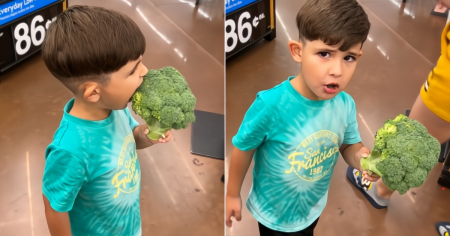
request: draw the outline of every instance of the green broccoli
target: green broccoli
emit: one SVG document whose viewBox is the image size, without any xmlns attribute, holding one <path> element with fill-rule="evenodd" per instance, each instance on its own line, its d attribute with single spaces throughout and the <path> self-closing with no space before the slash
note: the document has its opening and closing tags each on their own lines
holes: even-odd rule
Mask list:
<svg viewBox="0 0 450 236">
<path fill-rule="evenodd" d="M 196 104 L 196 98 L 192 93 L 184 77 L 173 67 L 165 67 L 157 70 L 151 70 L 144 76 L 143 81 L 132 97 L 132 107 L 133 111 L 143 118 L 149 127 L 148 137 L 153 140 L 158 140 L 160 136 L 164 137 L 164 134 L 171 129 L 185 129 L 190 123 L 195 121 L 194 108 Z"/>
<path fill-rule="evenodd" d="M 378 130 L 375 140 L 374 147 L 369 157 L 361 159 L 361 165 L 363 169 L 368 171 L 373 172 L 382 177 L 384 183 L 393 191 L 397 190 L 401 194 L 406 193 L 409 189 L 421 186 L 427 177 L 430 171 L 437 163 L 440 152 L 441 146 L 437 139 L 431 136 L 423 125 L 417 121 L 409 118 L 404 115 L 399 115 L 393 120 L 387 120 L 382 128 Z"/>
</svg>

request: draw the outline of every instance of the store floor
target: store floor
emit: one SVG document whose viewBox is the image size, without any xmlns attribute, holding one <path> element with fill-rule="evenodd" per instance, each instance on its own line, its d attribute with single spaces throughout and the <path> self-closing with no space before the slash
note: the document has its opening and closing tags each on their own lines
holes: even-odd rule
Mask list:
<svg viewBox="0 0 450 236">
<path fill-rule="evenodd" d="M 0 179 L 0 235 L 15 236 L 33 235 L 34 236 L 49 235 L 46 223 L 42 199 L 41 184 L 44 166 L 44 152 L 61 120 L 62 108 L 71 97 L 69 91 L 53 78 L 38 55 L 29 60 L 0 77 Z M 81 4 L 103 6 L 126 13 L 138 24 L 146 37 L 147 47 L 143 60 L 148 68 L 158 68 L 169 65 L 176 67 L 186 78 L 198 100 L 196 109 L 223 114 L 224 110 L 223 13 L 223 0 L 202 0 L 199 7 L 194 7 L 195 0 L 166 1 L 158 0 L 69 0 L 70 5 Z M 174 131 L 174 139 L 170 143 L 153 147 L 146 150 L 138 151 L 142 172 L 141 208 L 143 235 L 223 235 L 224 226 L 223 207 L 223 185 L 222 180 L 224 161 L 189 154 L 191 129 Z M 135 116 L 138 121 L 143 122 L 139 117 Z"/>
<path fill-rule="evenodd" d="M 444 27 L 446 19 L 430 15 L 436 1 L 432 0 L 409 0 L 404 4 L 399 0 L 382 0 L 378 1 L 362 0 L 360 2 L 369 16 L 372 25 L 368 41 L 364 44 L 362 57 L 352 80 L 346 90 L 355 100 L 357 106 L 359 127 L 363 142 L 371 149 L 373 145 L 374 134 L 387 118 L 392 118 L 410 108 L 428 74 L 439 57 L 440 35 Z M 437 235 L 434 225 L 437 221 L 450 221 L 449 190 L 442 190 L 437 181 L 442 165 L 438 163 L 422 187 L 413 190 L 404 195 L 394 194 L 388 209 L 380 210 L 374 209 L 358 191 L 346 180 L 345 173 L 347 165 L 341 158 L 336 165 L 330 188 L 328 202 L 315 231 L 316 235 L 396 235 Z M 277 38 L 270 42 L 262 40 L 227 62 L 226 98 L 226 138 L 227 164 L 233 147 L 230 140 L 236 133 L 246 111 L 254 100 L 257 92 L 268 89 L 294 75 L 299 74 L 299 66 L 292 60 L 287 47 L 288 40 L 299 38 L 295 23 L 295 15 L 306 0 L 285 0 L 276 2 L 277 20 Z M 243 220 L 226 229 L 227 235 L 258 235 L 258 225 L 245 206 L 245 202 L 251 186 L 252 174 L 249 170 L 245 179 L 241 194 L 243 201 Z"/>
</svg>

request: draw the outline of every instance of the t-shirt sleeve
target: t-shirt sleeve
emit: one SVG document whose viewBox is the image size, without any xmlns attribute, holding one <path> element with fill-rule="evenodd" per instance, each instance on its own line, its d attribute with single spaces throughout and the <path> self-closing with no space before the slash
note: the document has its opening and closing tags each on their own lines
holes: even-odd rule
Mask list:
<svg viewBox="0 0 450 236">
<path fill-rule="evenodd" d="M 356 109 L 355 103 L 353 99 L 349 96 L 350 100 L 350 105 L 349 103 L 350 109 L 350 113 L 348 117 L 348 124 L 347 128 L 345 132 L 343 144 L 349 144 L 347 145 L 355 144 L 361 142 L 361 139 L 358 126 Z"/>
<path fill-rule="evenodd" d="M 139 124 L 132 116 L 130 112 L 128 107 L 127 106 L 124 110 L 125 113 L 128 119 L 129 124 L 131 128 L 131 130 L 135 130 L 133 129 L 136 128 Z"/>
<path fill-rule="evenodd" d="M 259 94 L 256 99 L 250 107 L 247 112 L 239 129 L 237 134 L 233 137 L 232 142 L 235 147 L 243 151 L 249 151 L 257 148 L 267 137 L 270 130 L 270 126 L 273 124 L 272 121 L 273 114 L 269 114 L 274 111 L 268 107 L 268 104 L 264 102 L 264 101 Z"/>
<path fill-rule="evenodd" d="M 43 182 L 42 191 L 49 201 L 51 206 L 55 211 L 62 212 L 66 212 L 71 210 L 75 200 L 82 186 L 87 178 L 87 171 L 85 163 L 79 158 L 66 151 L 57 148 L 48 152 L 46 160 L 43 178 Z"/>
</svg>

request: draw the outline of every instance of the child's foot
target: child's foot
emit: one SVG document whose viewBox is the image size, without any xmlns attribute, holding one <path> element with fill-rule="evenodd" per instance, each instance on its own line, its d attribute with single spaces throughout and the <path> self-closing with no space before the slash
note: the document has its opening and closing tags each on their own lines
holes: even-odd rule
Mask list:
<svg viewBox="0 0 450 236">
<path fill-rule="evenodd" d="M 441 4 L 437 4 L 435 7 L 434 11 L 438 13 L 445 13 L 447 10 L 447 8 Z"/>
<path fill-rule="evenodd" d="M 347 177 L 350 181 L 357 189 L 363 193 L 363 194 L 372 205 L 374 207 L 378 209 L 382 209 L 387 207 L 389 203 L 389 199 L 385 199 L 378 196 L 377 193 L 376 183 L 371 182 L 366 180 L 362 181 L 361 175 L 360 171 L 353 168 L 349 166 L 347 172 Z"/>
<path fill-rule="evenodd" d="M 449 236 L 450 226 L 450 222 L 440 222 L 436 224 L 436 228 L 439 233 L 440 236 Z"/>
<path fill-rule="evenodd" d="M 448 9 L 444 6 L 441 4 L 437 4 L 435 8 L 432 10 L 431 15 L 433 15 L 443 17 L 447 17 L 448 13 Z"/>
</svg>

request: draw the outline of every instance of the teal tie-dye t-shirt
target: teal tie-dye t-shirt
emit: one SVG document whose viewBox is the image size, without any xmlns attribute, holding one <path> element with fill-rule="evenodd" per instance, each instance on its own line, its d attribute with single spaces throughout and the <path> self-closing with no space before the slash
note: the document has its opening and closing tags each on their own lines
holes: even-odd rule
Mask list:
<svg viewBox="0 0 450 236">
<path fill-rule="evenodd" d="M 112 111 L 107 119 L 99 121 L 91 121 L 80 119 L 69 114 L 74 102 L 73 98 L 64 108 L 64 113 L 61 123 L 54 136 L 54 140 L 48 147 L 45 154 L 46 160 L 43 181 L 43 193 L 48 199 L 52 208 L 59 212 L 69 212 L 72 234 L 76 236 L 101 235 L 111 235 L 130 236 L 141 235 L 141 224 L 139 200 L 141 172 L 136 150 L 136 146 L 132 130 L 139 124 L 132 117 L 128 109 Z"/>
<path fill-rule="evenodd" d="M 257 149 L 254 155 L 253 184 L 247 202 L 247 207 L 256 220 L 270 229 L 285 232 L 294 232 L 303 230 L 313 223 L 321 214 L 326 204 L 329 186 L 334 167 L 339 157 L 339 149 L 342 144 L 354 144 L 361 141 L 356 118 L 356 109 L 353 99 L 346 92 L 341 92 L 331 100 L 313 101 L 304 97 L 295 90 L 289 81 L 295 77 L 290 78 L 274 88 L 258 93 L 257 98 L 247 112 L 236 136 L 232 139 L 234 146 L 241 150 L 246 151 Z"/>
</svg>

